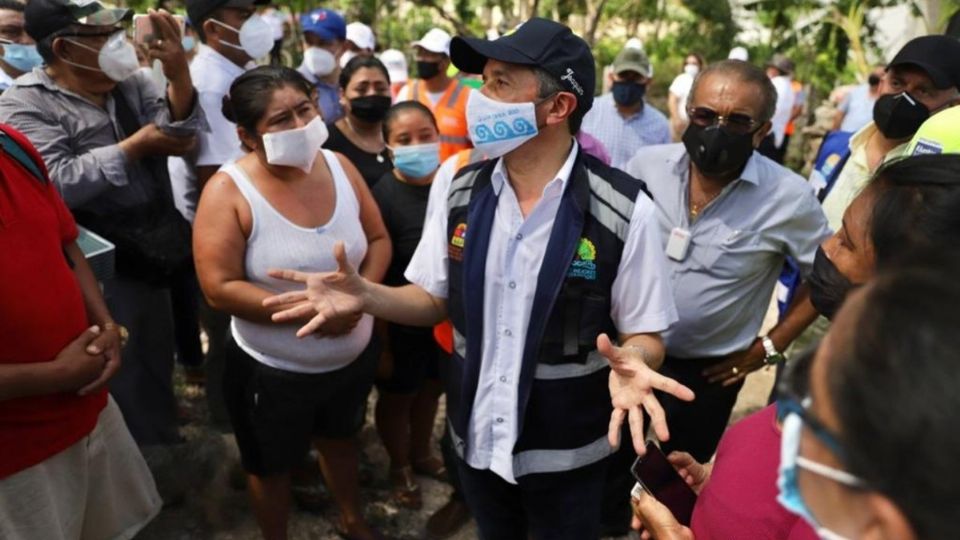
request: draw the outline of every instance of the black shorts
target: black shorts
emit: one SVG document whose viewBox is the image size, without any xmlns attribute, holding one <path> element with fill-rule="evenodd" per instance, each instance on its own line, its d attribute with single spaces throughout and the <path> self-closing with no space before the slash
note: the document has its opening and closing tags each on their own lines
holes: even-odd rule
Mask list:
<svg viewBox="0 0 960 540">
<path fill-rule="evenodd" d="M 439 378 L 439 356 L 440 350 L 434 339 L 432 328 L 413 327 L 393 324 L 388 324 L 388 331 L 390 347 L 393 358 L 393 369 L 390 377 L 385 379 L 377 379 L 376 384 L 379 391 L 395 394 L 412 394 L 417 392 L 422 385 L 423 381 L 428 379 L 435 380 Z"/>
<path fill-rule="evenodd" d="M 264 365 L 243 351 L 231 337 L 225 350 L 226 362 L 223 379 L 224 397 L 245 470 L 249 473 L 262 476 L 287 472 L 302 462 L 314 437 L 329 438 L 348 438 L 356 434 L 363 425 L 367 397 L 372 386 L 378 355 L 377 347 L 373 343 L 351 364 L 332 372 L 316 374 L 309 374 L 286 371 Z"/>
</svg>

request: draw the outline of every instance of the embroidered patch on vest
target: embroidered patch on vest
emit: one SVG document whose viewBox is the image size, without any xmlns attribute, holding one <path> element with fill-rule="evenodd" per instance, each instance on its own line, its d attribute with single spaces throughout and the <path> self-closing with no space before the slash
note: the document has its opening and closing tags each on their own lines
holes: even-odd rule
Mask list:
<svg viewBox="0 0 960 540">
<path fill-rule="evenodd" d="M 448 248 L 448 255 L 450 259 L 460 262 L 463 258 L 463 251 L 465 244 L 467 223 L 459 223 L 456 227 L 451 238 Z"/>
<path fill-rule="evenodd" d="M 579 242 L 575 256 L 567 275 L 568 278 L 579 278 L 592 281 L 597 279 L 597 269 L 595 261 L 597 253 L 596 248 L 592 241 L 587 238 L 581 238 Z"/>
</svg>

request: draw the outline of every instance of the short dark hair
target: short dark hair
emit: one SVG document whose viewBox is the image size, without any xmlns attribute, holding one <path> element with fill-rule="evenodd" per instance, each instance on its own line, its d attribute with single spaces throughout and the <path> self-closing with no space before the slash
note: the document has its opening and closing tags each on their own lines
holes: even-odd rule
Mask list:
<svg viewBox="0 0 960 540">
<path fill-rule="evenodd" d="M 25 11 L 25 2 L 14 0 L 0 0 L 0 10 L 10 10 L 22 13 Z"/>
<path fill-rule="evenodd" d="M 558 79 L 549 72 L 542 68 L 536 66 L 532 68 L 533 72 L 537 78 L 539 86 L 538 91 L 538 98 L 542 99 L 550 96 L 558 92 L 567 91 Z M 571 135 L 576 135 L 579 131 L 586 111 L 580 109 L 580 100 L 574 111 L 567 118 Z"/>
<path fill-rule="evenodd" d="M 960 312 L 955 308 L 960 302 L 960 262 L 955 251 L 915 253 L 910 262 L 880 274 L 867 286 L 852 329 L 841 345 L 833 348 L 837 357 L 831 360 L 827 391 L 839 422 L 839 436 L 845 455 L 842 460 L 847 471 L 864 480 L 868 490 L 884 494 L 905 515 L 918 538 L 949 538 L 956 534 L 957 490 L 955 483 L 956 460 L 960 452 L 960 391 L 960 363 L 955 361 L 960 345 Z"/>
<path fill-rule="evenodd" d="M 700 53 L 696 52 L 689 52 L 684 58 L 684 62 L 687 60 L 685 59 L 692 56 L 697 59 L 700 67 L 703 68 L 706 66 L 706 62 L 704 58 Z"/>
<path fill-rule="evenodd" d="M 374 56 L 364 55 L 358 55 L 351 59 L 341 71 L 339 77 L 339 87 L 343 90 L 345 90 L 353 76 L 362 68 L 371 68 L 380 70 L 384 74 L 389 84 L 390 80 L 388 71 L 382 62 Z"/>
<path fill-rule="evenodd" d="M 72 34 L 76 31 L 79 25 L 69 25 L 36 41 L 36 47 L 38 53 L 47 65 L 52 64 L 56 58 L 53 48 L 53 43 L 56 38 Z"/>
<path fill-rule="evenodd" d="M 427 117 L 435 128 L 438 128 L 436 120 L 434 115 L 430 109 L 418 101 L 412 100 L 395 103 L 387 112 L 382 121 L 382 134 L 385 141 L 389 140 L 389 136 L 394 122 L 403 112 L 418 111 Z"/>
<path fill-rule="evenodd" d="M 956 251 L 960 248 L 960 154 L 940 154 L 915 156 L 893 160 L 883 165 L 876 173 L 868 188 L 876 197 L 870 219 L 869 236 L 873 244 L 878 269 L 900 263 L 906 251 L 921 249 Z"/>
<path fill-rule="evenodd" d="M 224 96 L 222 104 L 222 112 L 225 118 L 243 128 L 250 134 L 256 134 L 256 125 L 262 118 L 270 101 L 270 97 L 274 91 L 286 87 L 291 87 L 300 91 L 309 97 L 313 87 L 298 71 L 284 66 L 260 66 L 242 74 L 231 84 L 228 95 Z"/>
<path fill-rule="evenodd" d="M 201 43 L 206 44 L 206 37 L 203 26 L 206 21 L 210 19 L 215 19 L 219 21 L 223 19 L 223 8 L 215 8 L 202 16 L 196 21 L 190 21 L 190 23 L 197 35 Z"/>
<path fill-rule="evenodd" d="M 760 118 L 756 119 L 762 123 L 769 121 L 773 116 L 776 110 L 777 92 L 771 81 L 764 71 L 750 63 L 738 60 L 724 60 L 709 65 L 698 74 L 693 83 L 689 95 L 693 99 L 702 80 L 712 75 L 722 75 L 735 78 L 738 82 L 755 85 L 761 92 L 763 99 Z"/>
</svg>

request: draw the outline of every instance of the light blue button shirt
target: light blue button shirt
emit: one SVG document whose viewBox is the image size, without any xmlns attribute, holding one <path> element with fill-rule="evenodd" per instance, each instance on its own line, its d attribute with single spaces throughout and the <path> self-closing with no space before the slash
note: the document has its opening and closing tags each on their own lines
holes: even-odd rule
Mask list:
<svg viewBox="0 0 960 540">
<path fill-rule="evenodd" d="M 758 153 L 754 152 L 740 178 L 730 184 L 691 222 L 688 203 L 689 183 L 689 158 L 682 143 L 643 148 L 626 167 L 628 173 L 646 182 L 655 202 L 664 245 L 674 227 L 690 230 L 691 244 L 683 261 L 668 259 L 679 320 L 664 335 L 667 355 L 680 358 L 716 357 L 745 349 L 757 336 L 786 256 L 794 256 L 805 276 L 811 270 L 817 246 L 831 234 L 821 207 L 804 179 Z"/>
<path fill-rule="evenodd" d="M 671 141 L 669 123 L 665 115 L 647 102 L 636 115 L 625 118 L 618 113 L 612 94 L 608 93 L 595 101 L 593 106 L 583 119 L 582 129 L 601 142 L 611 157 L 611 166 L 623 169 L 642 146 L 666 144 Z"/>
</svg>

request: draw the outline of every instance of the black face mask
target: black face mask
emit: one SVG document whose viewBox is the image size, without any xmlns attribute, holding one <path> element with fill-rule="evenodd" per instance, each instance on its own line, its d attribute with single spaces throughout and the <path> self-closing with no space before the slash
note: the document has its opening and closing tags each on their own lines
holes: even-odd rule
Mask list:
<svg viewBox="0 0 960 540">
<path fill-rule="evenodd" d="M 810 300 L 819 313 L 829 319 L 833 318 L 848 295 L 856 286 L 838 270 L 826 255 L 821 246 L 817 248 L 812 271 L 807 281 L 810 288 Z"/>
<path fill-rule="evenodd" d="M 889 139 L 904 139 L 913 135 L 930 115 L 930 111 L 921 103 L 907 93 L 896 94 L 880 96 L 875 103 L 873 114 L 874 122 L 882 134 Z"/>
<path fill-rule="evenodd" d="M 627 107 L 634 106 L 642 100 L 645 94 L 646 89 L 646 85 L 625 81 L 615 81 L 611 89 L 614 101 L 619 105 Z"/>
<path fill-rule="evenodd" d="M 349 100 L 351 114 L 361 120 L 369 122 L 378 122 L 383 119 L 388 109 L 391 107 L 392 101 L 390 96 L 371 95 L 360 97 Z"/>
<path fill-rule="evenodd" d="M 753 142 L 753 132 L 742 134 L 733 134 L 723 127 L 718 125 L 703 127 L 690 122 L 682 137 L 682 141 L 693 163 L 703 175 L 713 178 L 725 178 L 737 175 L 743 170 L 754 151 Z"/>
<path fill-rule="evenodd" d="M 440 73 L 439 62 L 435 62 L 417 61 L 416 63 L 418 76 L 422 79 L 431 79 Z"/>
</svg>

